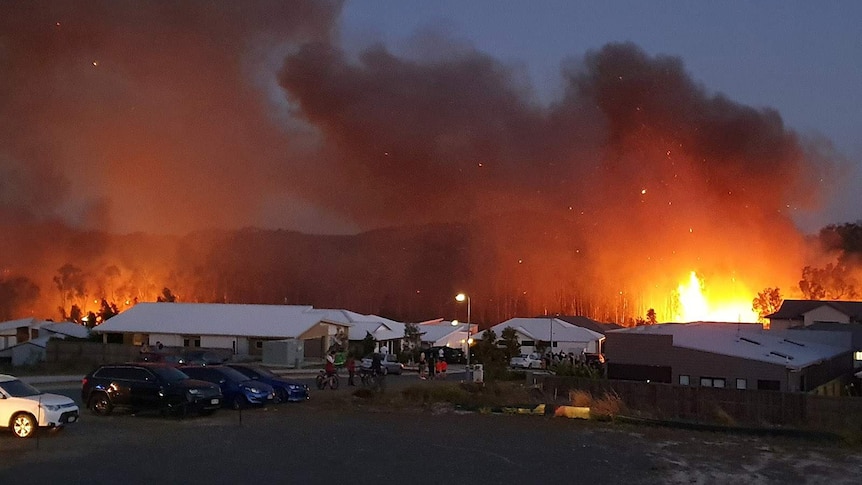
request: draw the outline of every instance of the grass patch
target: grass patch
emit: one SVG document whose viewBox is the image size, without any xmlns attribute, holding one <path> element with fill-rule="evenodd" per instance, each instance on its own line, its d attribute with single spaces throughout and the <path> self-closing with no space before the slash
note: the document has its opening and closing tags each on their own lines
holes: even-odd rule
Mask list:
<svg viewBox="0 0 862 485">
<path fill-rule="evenodd" d="M 431 386 L 423 385 L 416 385 L 403 389 L 400 394 L 403 399 L 410 403 L 426 406 L 438 403 L 449 403 L 453 405 L 472 409 L 487 410 L 498 407 L 532 403 L 535 404 L 528 391 L 522 383 L 503 381 L 484 384 L 472 383 L 448 383 Z"/>
</svg>

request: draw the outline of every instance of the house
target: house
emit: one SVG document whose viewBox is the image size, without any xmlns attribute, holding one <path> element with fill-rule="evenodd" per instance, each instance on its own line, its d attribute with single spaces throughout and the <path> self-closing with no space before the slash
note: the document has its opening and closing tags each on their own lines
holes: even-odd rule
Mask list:
<svg viewBox="0 0 862 485">
<path fill-rule="evenodd" d="M 367 334 L 371 334 L 378 346 L 386 346 L 392 353 L 400 350 L 404 334 L 404 324 L 372 315 L 363 315 L 346 310 L 318 309 L 303 305 L 211 304 L 194 303 L 140 303 L 95 327 L 93 331 L 103 335 L 103 341 L 136 345 L 154 345 L 158 343 L 170 347 L 198 347 L 231 350 L 234 354 L 260 356 L 266 341 L 294 339 L 303 340 L 304 358 L 322 358 L 333 345 L 346 348 L 349 341 L 363 340 Z"/>
<path fill-rule="evenodd" d="M 8 322 L 0 323 L 0 332 L 9 332 L 14 328 L 16 336 L 0 336 L 0 344 L 12 344 L 0 346 L 0 361 L 9 361 L 13 366 L 32 365 L 44 360 L 48 340 L 55 338 L 77 338 L 84 339 L 89 337 L 89 330 L 85 326 L 70 322 L 53 322 L 30 318 Z"/>
<path fill-rule="evenodd" d="M 797 392 L 820 391 L 831 388 L 833 393 L 842 386 L 838 381 L 849 374 L 853 368 L 849 333 L 788 330 L 764 330 L 761 325 L 711 322 L 695 322 L 683 324 L 660 324 L 608 331 L 605 346 L 608 378 L 677 384 L 686 386 L 719 387 Z"/>
<path fill-rule="evenodd" d="M 496 335 L 498 339 L 502 337 L 503 330 L 509 327 L 514 329 L 523 354 L 535 352 L 540 348 L 550 349 L 554 353 L 571 353 L 578 355 L 584 353 L 595 354 L 600 352 L 605 338 L 603 334 L 568 322 L 556 317 L 537 317 L 535 318 L 513 318 L 496 325 L 490 328 Z"/>
<path fill-rule="evenodd" d="M 441 319 L 437 319 L 418 324 L 420 333 L 421 348 L 440 347 L 447 347 L 459 349 L 466 352 L 467 340 L 474 337 L 478 331 L 478 325 L 474 324 L 470 324 L 470 330 L 468 338 L 467 324 L 463 323 L 448 321 Z"/>
<path fill-rule="evenodd" d="M 39 336 L 39 328 L 45 321 L 34 318 L 27 318 L 0 322 L 0 350 L 13 346 Z"/>
<path fill-rule="evenodd" d="M 862 302 L 858 301 L 791 300 L 784 300 L 778 311 L 768 316 L 770 329 L 782 329 L 795 328 L 825 331 L 846 331 L 851 333 L 854 353 L 854 368 L 862 368 Z"/>
</svg>

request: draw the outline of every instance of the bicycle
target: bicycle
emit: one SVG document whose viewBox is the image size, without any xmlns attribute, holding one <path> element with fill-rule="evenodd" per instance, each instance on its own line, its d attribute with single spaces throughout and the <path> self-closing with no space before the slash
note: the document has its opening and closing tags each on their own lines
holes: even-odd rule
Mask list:
<svg viewBox="0 0 862 485">
<path fill-rule="evenodd" d="M 362 368 L 359 373 L 361 382 L 363 386 L 372 390 L 377 390 L 382 391 L 385 387 L 385 380 L 386 372 L 376 372 L 370 369 L 366 369 Z"/>
<path fill-rule="evenodd" d="M 327 387 L 333 390 L 338 389 L 339 385 L 339 379 L 337 374 L 335 373 L 328 375 L 326 375 L 325 371 L 321 370 L 319 375 L 316 378 L 316 382 L 318 389 L 323 390 Z"/>
</svg>

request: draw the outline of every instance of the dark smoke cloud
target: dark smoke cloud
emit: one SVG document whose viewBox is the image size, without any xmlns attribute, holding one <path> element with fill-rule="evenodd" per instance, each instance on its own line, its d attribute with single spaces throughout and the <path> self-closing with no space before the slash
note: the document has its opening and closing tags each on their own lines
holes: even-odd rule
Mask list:
<svg viewBox="0 0 862 485">
<path fill-rule="evenodd" d="M 258 84 L 260 72 L 266 68 L 273 50 L 285 49 L 292 43 L 328 38 L 341 5 L 337 2 L 273 1 L 101 1 L 0 2 L 0 176 L 0 211 L 40 220 L 56 217 L 77 226 L 123 231 L 142 230 L 183 233 L 200 227 L 239 226 L 255 221 L 264 198 L 284 191 L 290 141 L 273 121 L 265 87 Z"/>
<path fill-rule="evenodd" d="M 352 59 L 336 46 L 316 42 L 287 57 L 279 80 L 302 116 L 319 129 L 328 144 L 337 148 L 337 172 L 350 175 L 329 203 L 369 225 L 421 221 L 481 220 L 504 213 L 511 220 L 499 228 L 502 233 L 543 230 L 572 236 L 588 259 L 577 266 L 578 272 L 620 288 L 658 282 L 662 292 L 688 270 L 748 276 L 753 289 L 771 277 L 783 281 L 798 269 L 802 240 L 791 219 L 795 211 L 816 208 L 830 164 L 819 153 L 808 151 L 775 110 L 750 108 L 710 92 L 691 79 L 678 58 L 649 56 L 633 44 L 610 44 L 566 65 L 562 72 L 568 84 L 564 98 L 546 108 L 536 104 L 518 86 L 516 73 L 480 52 L 460 51 L 457 56 L 425 62 L 399 58 L 378 45 Z M 498 234 L 498 240 L 476 250 L 513 249 L 511 235 Z M 551 270 L 554 263 L 534 271 Z"/>
<path fill-rule="evenodd" d="M 632 44 L 611 44 L 564 64 L 565 95 L 548 106 L 535 102 L 519 71 L 463 44 L 441 45 L 441 38 L 418 50 L 443 54 L 407 59 L 378 46 L 351 58 L 338 45 L 335 27 L 341 2 L 257 1 L 103 2 L 0 2 L 0 229 L 15 236 L 0 241 L 0 267 L 7 282 L 30 267 L 43 297 L 60 299 L 50 284 L 59 267 L 72 262 L 95 283 L 88 294 L 102 296 L 122 286 L 122 296 L 156 294 L 167 281 L 186 301 L 219 299 L 211 278 L 198 278 L 193 289 L 172 264 L 194 250 L 202 263 L 182 270 L 189 274 L 250 265 L 207 250 L 219 237 L 192 236 L 178 247 L 173 239 L 131 233 L 120 241 L 89 229 L 183 235 L 203 228 L 284 227 L 336 232 L 432 222 L 457 222 L 470 229 L 470 242 L 434 246 L 435 261 L 444 261 L 450 248 L 475 265 L 457 279 L 463 287 L 495 286 L 489 293 L 527 295 L 533 307 L 512 299 L 511 308 L 531 308 L 566 294 L 638 294 L 639 304 L 650 305 L 675 286 L 688 270 L 745 278 L 751 290 L 798 280 L 804 243 L 791 218 L 798 211 L 816 207 L 831 167 L 819 149 L 800 140 L 775 111 L 744 106 L 695 83 L 678 58 L 648 55 Z M 249 287 L 279 278 L 269 272 L 263 279 L 247 274 Z M 407 287 L 414 273 L 391 267 Z M 264 269 L 274 254 L 253 254 Z M 406 262 L 419 274 L 423 259 Z M 511 310 L 498 298 L 500 316 Z"/>
</svg>

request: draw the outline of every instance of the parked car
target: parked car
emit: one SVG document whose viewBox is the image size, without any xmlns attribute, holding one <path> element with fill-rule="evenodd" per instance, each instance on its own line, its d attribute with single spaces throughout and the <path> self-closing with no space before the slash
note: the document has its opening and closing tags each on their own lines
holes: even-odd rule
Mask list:
<svg viewBox="0 0 862 485">
<path fill-rule="evenodd" d="M 126 364 L 102 365 L 85 376 L 82 382 L 81 398 L 86 407 L 98 415 L 109 415 L 116 408 L 125 408 L 133 410 L 156 410 L 166 413 L 184 414 L 188 412 L 196 412 L 200 414 L 210 414 L 222 405 L 223 397 L 219 387 L 208 382 L 194 380 L 171 365 L 160 363 L 139 362 Z"/>
<path fill-rule="evenodd" d="M 73 400 L 68 397 L 56 394 L 44 393 L 11 375 L 0 374 L 0 428 L 10 428 L 17 437 L 26 438 L 33 436 L 39 428 L 60 429 L 67 424 L 77 422 L 79 415 L 79 409 Z"/>
<path fill-rule="evenodd" d="M 190 351 L 185 351 L 180 354 L 181 363 L 189 366 L 194 365 L 202 366 L 209 365 L 219 365 L 224 363 L 228 359 L 216 352 L 210 351 L 198 351 L 192 350 Z"/>
<path fill-rule="evenodd" d="M 274 401 L 277 403 L 286 402 L 300 402 L 309 399 L 308 386 L 285 378 L 263 367 L 247 364 L 227 364 L 227 366 L 238 371 L 250 379 L 259 381 L 268 384 L 274 388 L 275 392 L 275 397 Z"/>
<path fill-rule="evenodd" d="M 181 356 L 176 354 L 160 352 L 141 352 L 136 361 L 143 362 L 153 362 L 162 363 L 176 367 L 177 367 L 186 363 L 185 359 Z"/>
<path fill-rule="evenodd" d="M 383 369 L 386 374 L 402 374 L 405 366 L 397 360 L 397 356 L 393 354 L 376 353 L 380 357 L 382 370 Z M 360 363 L 360 367 L 367 370 L 372 368 L 371 366 L 374 354 L 370 354 L 362 359 Z"/>
<path fill-rule="evenodd" d="M 530 353 L 528 354 L 522 354 L 516 357 L 512 357 L 510 360 L 510 367 L 515 368 L 525 368 L 523 369 L 541 368 L 543 364 L 540 355 L 536 353 Z"/>
<path fill-rule="evenodd" d="M 444 346 L 435 346 L 421 351 L 426 353 L 426 359 L 433 355 L 435 360 L 439 360 L 439 354 L 440 350 L 443 350 L 443 357 L 447 364 L 459 364 L 466 363 L 465 355 L 463 350 Z"/>
<path fill-rule="evenodd" d="M 241 409 L 249 405 L 262 405 L 273 402 L 275 398 L 275 389 L 267 383 L 251 379 L 235 369 L 222 365 L 208 365 L 206 366 L 184 366 L 179 369 L 193 378 L 213 383 L 219 386 L 224 397 L 224 404 L 234 409 Z"/>
</svg>

